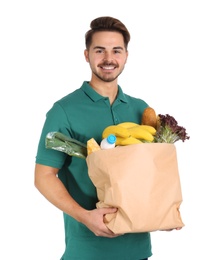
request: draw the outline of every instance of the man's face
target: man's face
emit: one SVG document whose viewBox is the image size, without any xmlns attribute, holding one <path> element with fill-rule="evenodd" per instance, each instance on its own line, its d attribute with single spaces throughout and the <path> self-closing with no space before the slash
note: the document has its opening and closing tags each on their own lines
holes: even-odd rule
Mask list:
<svg viewBox="0 0 218 260">
<path fill-rule="evenodd" d="M 92 39 L 92 43 L 89 50 L 85 50 L 85 57 L 87 62 L 89 62 L 92 73 L 99 79 L 106 82 L 111 82 L 115 80 L 119 76 L 123 70 L 128 57 L 128 53 L 125 48 L 122 34 L 117 32 L 112 32 L 104 31 L 102 32 L 98 32 L 94 34 Z"/>
</svg>

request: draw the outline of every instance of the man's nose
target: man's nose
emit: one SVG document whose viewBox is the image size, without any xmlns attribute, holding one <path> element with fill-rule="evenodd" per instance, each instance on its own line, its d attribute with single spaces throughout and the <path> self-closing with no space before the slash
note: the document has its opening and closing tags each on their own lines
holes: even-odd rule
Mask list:
<svg viewBox="0 0 218 260">
<path fill-rule="evenodd" d="M 109 53 L 105 53 L 104 59 L 102 60 L 109 62 L 113 61 L 113 55 Z"/>
</svg>

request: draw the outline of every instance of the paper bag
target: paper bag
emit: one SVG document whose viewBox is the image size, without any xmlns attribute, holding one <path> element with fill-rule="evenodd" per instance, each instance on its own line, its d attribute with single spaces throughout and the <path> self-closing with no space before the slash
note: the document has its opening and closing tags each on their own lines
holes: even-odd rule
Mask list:
<svg viewBox="0 0 218 260">
<path fill-rule="evenodd" d="M 106 226 L 117 234 L 122 233 L 145 232 L 160 230 L 170 229 L 184 226 L 181 218 L 179 209 L 182 202 L 182 195 L 177 161 L 176 148 L 174 144 L 162 143 L 146 143 L 142 144 L 138 144 L 118 147 L 106 150 L 95 151 L 86 158 L 89 176 L 96 188 L 99 201 L 96 207 L 117 207 L 118 211 L 113 214 L 106 214 L 105 219 Z"/>
</svg>

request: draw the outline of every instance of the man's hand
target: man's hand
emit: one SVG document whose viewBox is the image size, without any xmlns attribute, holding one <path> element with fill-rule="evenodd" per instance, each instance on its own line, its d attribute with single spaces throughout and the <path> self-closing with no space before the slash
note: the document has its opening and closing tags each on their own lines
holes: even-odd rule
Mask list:
<svg viewBox="0 0 218 260">
<path fill-rule="evenodd" d="M 88 213 L 83 216 L 85 217 L 82 222 L 84 224 L 97 236 L 99 236 L 111 238 L 119 236 L 124 234 L 114 234 L 105 224 L 103 220 L 104 219 L 104 215 L 108 214 L 112 214 L 117 212 L 117 208 L 99 208 L 101 209 L 96 209 L 86 212 Z"/>
<path fill-rule="evenodd" d="M 181 230 L 183 228 L 181 227 L 176 227 L 178 228 L 171 229 L 161 230 L 164 231 L 168 231 L 177 230 Z"/>
</svg>

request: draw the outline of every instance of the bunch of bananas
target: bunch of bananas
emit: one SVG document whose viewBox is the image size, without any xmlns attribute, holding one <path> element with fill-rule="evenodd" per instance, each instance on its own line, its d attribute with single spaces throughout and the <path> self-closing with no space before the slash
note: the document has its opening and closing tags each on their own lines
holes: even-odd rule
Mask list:
<svg viewBox="0 0 218 260">
<path fill-rule="evenodd" d="M 138 124 L 133 122 L 124 122 L 117 125 L 111 125 L 105 128 L 102 134 L 102 138 L 106 138 L 109 134 L 114 134 L 116 137 L 116 145 L 125 145 L 143 143 L 147 142 L 151 142 L 154 140 L 154 136 L 156 133 L 156 129 L 153 127 L 149 125 Z"/>
</svg>

